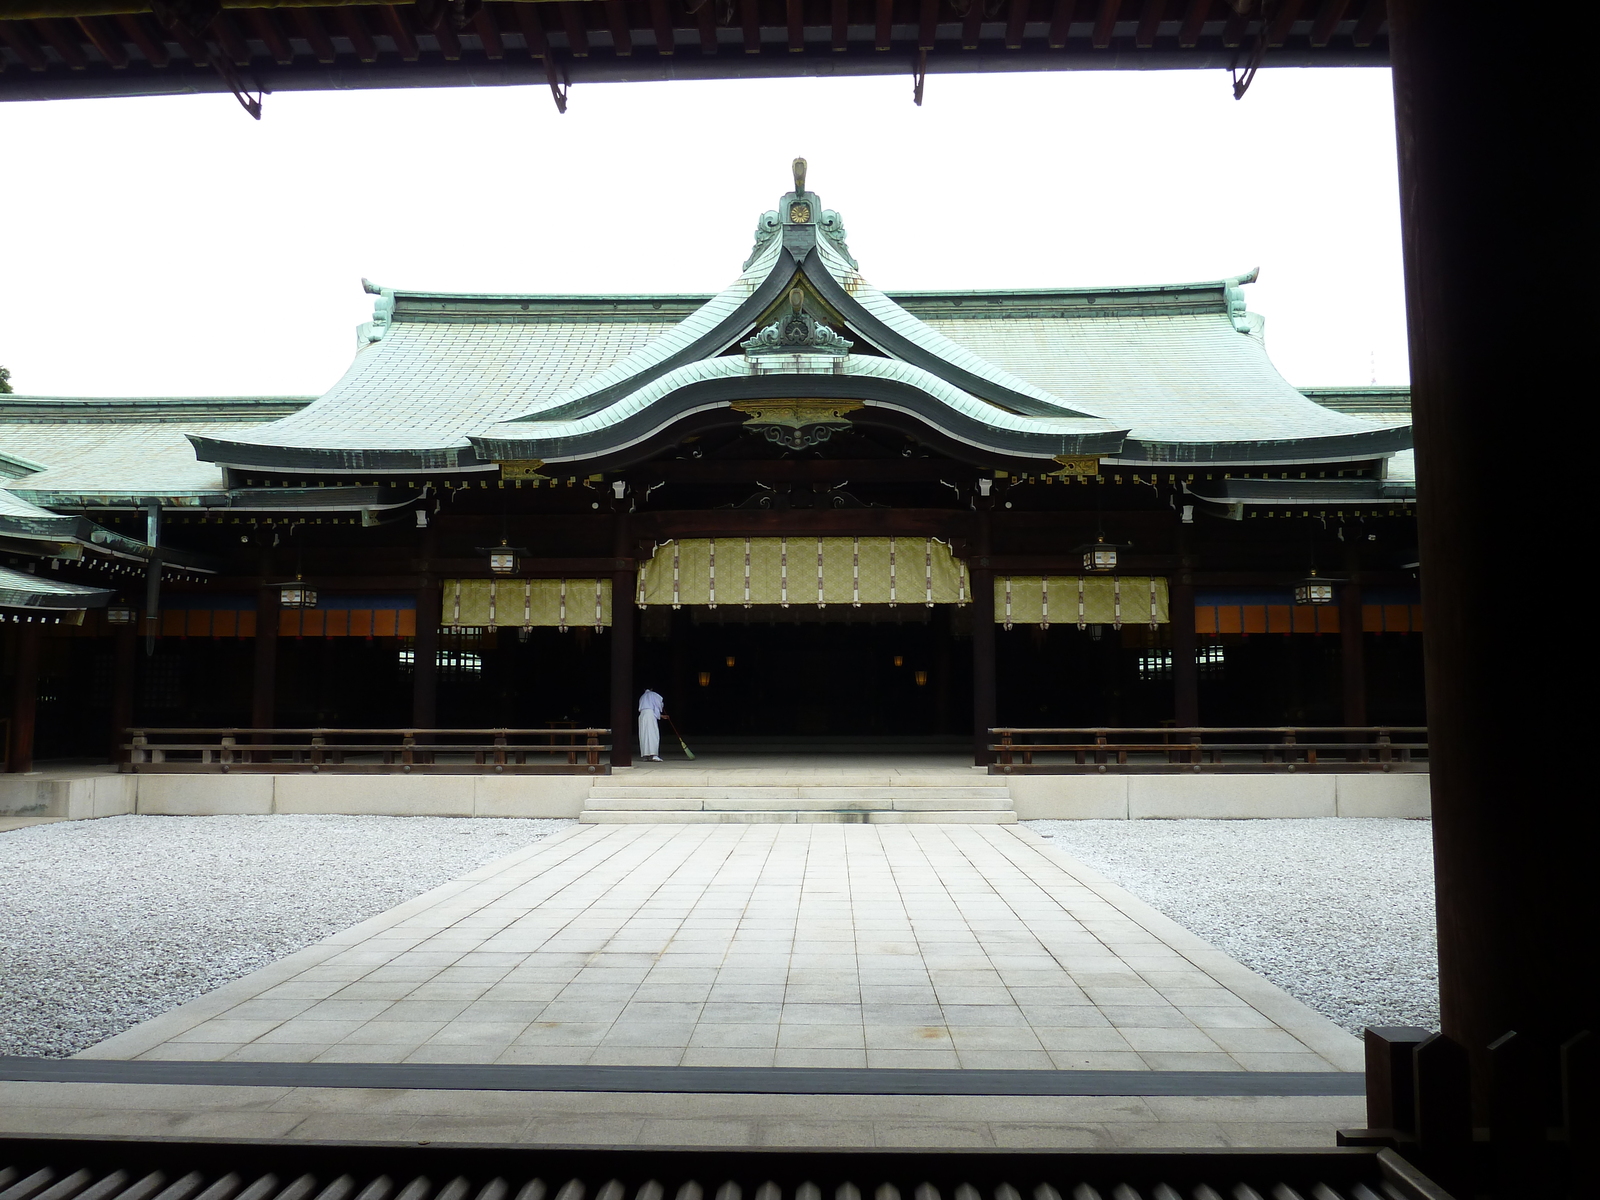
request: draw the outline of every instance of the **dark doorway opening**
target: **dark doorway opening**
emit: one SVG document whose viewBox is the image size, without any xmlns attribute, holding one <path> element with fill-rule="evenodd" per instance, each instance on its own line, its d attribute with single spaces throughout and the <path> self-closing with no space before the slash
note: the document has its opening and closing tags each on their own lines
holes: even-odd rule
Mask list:
<svg viewBox="0 0 1600 1200">
<path fill-rule="evenodd" d="M 971 739 L 971 650 L 960 610 L 919 606 L 794 606 L 646 609 L 642 612 L 635 690 L 651 685 L 664 695 L 668 711 L 686 737 L 707 748 L 735 750 L 921 751 L 958 749 Z"/>
</svg>

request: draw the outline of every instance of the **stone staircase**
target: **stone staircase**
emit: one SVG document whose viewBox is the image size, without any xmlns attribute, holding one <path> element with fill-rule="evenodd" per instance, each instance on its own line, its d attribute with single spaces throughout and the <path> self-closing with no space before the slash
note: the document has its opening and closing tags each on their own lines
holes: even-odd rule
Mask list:
<svg viewBox="0 0 1600 1200">
<path fill-rule="evenodd" d="M 910 823 L 1007 824 L 1017 821 L 1007 781 L 961 770 L 890 773 L 879 771 L 655 771 L 647 769 L 594 782 L 580 820 L 589 823 Z"/>
</svg>

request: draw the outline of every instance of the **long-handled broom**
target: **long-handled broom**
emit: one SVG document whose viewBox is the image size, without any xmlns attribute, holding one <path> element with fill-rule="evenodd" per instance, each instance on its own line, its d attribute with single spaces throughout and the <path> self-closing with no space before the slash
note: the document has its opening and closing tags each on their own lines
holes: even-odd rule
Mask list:
<svg viewBox="0 0 1600 1200">
<path fill-rule="evenodd" d="M 669 715 L 666 719 L 674 734 L 677 738 L 684 753 L 689 760 L 693 760 L 697 757 L 688 747 L 678 730 L 672 719 Z"/>
</svg>

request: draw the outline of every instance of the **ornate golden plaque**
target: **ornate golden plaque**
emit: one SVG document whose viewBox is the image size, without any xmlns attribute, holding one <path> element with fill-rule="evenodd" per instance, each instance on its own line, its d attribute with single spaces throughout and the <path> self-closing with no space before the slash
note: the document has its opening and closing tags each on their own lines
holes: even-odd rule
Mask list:
<svg viewBox="0 0 1600 1200">
<path fill-rule="evenodd" d="M 1050 473 L 1058 476 L 1069 477 L 1091 477 L 1100 474 L 1099 456 L 1089 455 L 1057 455 L 1054 460 L 1062 466 L 1060 470 Z"/>
<path fill-rule="evenodd" d="M 539 473 L 544 464 L 543 460 L 512 460 L 499 462 L 501 476 L 503 480 L 539 479 L 547 478 Z"/>
</svg>

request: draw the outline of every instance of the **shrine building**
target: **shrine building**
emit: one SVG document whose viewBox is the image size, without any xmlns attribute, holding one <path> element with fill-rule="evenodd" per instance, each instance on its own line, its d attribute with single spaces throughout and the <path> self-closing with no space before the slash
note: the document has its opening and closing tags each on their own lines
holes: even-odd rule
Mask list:
<svg viewBox="0 0 1600 1200">
<path fill-rule="evenodd" d="M 100 399 L 0 396 L 0 602 L 11 697 L 8 768 L 43 759 L 107 759 L 129 726 L 275 728 L 631 728 L 635 697 L 647 683 L 663 694 L 678 727 L 712 749 L 961 750 L 984 760 L 990 727 L 1421 726 L 1423 705 L 1411 430 L 1404 388 L 1296 389 L 1273 366 L 1245 291 L 1256 275 L 1168 286 L 883 292 L 864 278 L 839 213 L 824 207 L 797 159 L 793 189 L 759 219 L 747 262 L 719 295 L 438 294 L 365 283 L 375 302 L 349 369 L 322 397 Z"/>
</svg>

